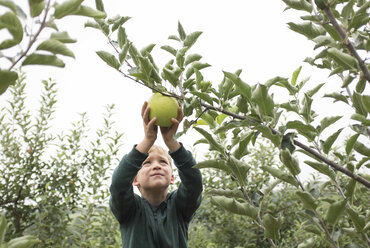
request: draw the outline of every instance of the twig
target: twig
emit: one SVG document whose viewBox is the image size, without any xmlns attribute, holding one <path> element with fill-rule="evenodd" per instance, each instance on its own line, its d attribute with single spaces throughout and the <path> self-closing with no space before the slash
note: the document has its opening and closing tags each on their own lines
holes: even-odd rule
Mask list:
<svg viewBox="0 0 370 248">
<path fill-rule="evenodd" d="M 357 52 L 353 45 L 349 40 L 344 29 L 340 26 L 333 14 L 329 6 L 326 6 L 323 10 L 326 14 L 330 22 L 336 30 L 341 38 L 343 43 L 347 48 L 352 55 L 357 60 L 366 80 L 370 83 L 370 72 L 365 63 L 361 58 Z"/>
<path fill-rule="evenodd" d="M 44 17 L 42 21 L 39 29 L 35 35 L 34 35 L 33 39 L 31 39 L 25 52 L 23 52 L 17 60 L 12 64 L 8 70 L 12 70 L 17 63 L 24 57 L 25 57 L 33 45 L 36 41 L 41 32 L 44 28 L 46 25 L 46 21 L 50 7 L 50 4 L 51 0 L 49 0 L 45 9 L 45 12 Z"/>
</svg>

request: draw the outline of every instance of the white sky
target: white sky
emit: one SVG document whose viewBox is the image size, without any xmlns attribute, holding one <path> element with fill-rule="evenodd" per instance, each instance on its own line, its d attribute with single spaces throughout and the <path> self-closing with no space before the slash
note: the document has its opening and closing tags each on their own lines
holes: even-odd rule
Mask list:
<svg viewBox="0 0 370 248">
<path fill-rule="evenodd" d="M 186 32 L 204 31 L 189 53 L 198 53 L 203 56 L 202 61 L 213 65 L 203 71 L 205 79 L 213 82 L 215 87 L 222 80 L 223 70 L 232 72 L 240 68 L 244 69 L 241 78 L 249 84 L 263 83 L 270 78 L 277 76 L 290 77 L 293 71 L 301 65 L 303 66 L 301 78 L 311 76 L 311 88 L 320 83 L 327 81 L 327 73 L 311 68 L 303 62 L 304 58 L 313 55 L 312 51 L 314 44 L 302 36 L 291 31 L 286 24 L 291 21 L 300 21 L 298 16 L 304 13 L 291 10 L 284 11 L 285 5 L 282 1 L 270 0 L 261 0 L 257 1 L 239 0 L 222 1 L 216 0 L 190 0 L 186 1 L 172 0 L 154 1 L 150 0 L 120 1 L 104 0 L 105 8 L 109 18 L 117 14 L 133 17 L 125 25 L 128 37 L 139 49 L 151 43 L 157 44 L 152 54 L 160 68 L 171 58 L 170 54 L 162 50 L 159 46 L 176 43 L 167 40 L 168 36 L 177 33 L 177 22 L 181 22 Z M 87 17 L 67 17 L 57 22 L 60 31 L 67 31 L 72 38 L 76 38 L 78 42 L 69 46 L 76 56 L 76 60 L 65 58 L 66 67 L 62 69 L 51 67 L 28 66 L 23 69 L 28 72 L 27 88 L 32 108 L 37 108 L 38 104 L 42 79 L 52 78 L 56 80 L 59 89 L 57 117 L 53 125 L 56 131 L 65 130 L 71 127 L 71 123 L 79 119 L 78 113 L 87 112 L 93 129 L 102 123 L 101 115 L 106 104 L 116 104 L 116 124 L 124 134 L 123 138 L 125 151 L 141 140 L 143 136 L 140 112 L 142 103 L 150 97 L 151 91 L 125 78 L 102 61 L 94 52 L 99 50 L 112 51 L 106 39 L 98 30 L 83 27 Z M 195 141 L 196 131 L 191 131 L 179 140 L 189 146 Z M 9 96 L 8 92 L 0 97 L 0 105 Z M 84 5 L 94 6 L 94 0 L 85 0 Z"/>
</svg>

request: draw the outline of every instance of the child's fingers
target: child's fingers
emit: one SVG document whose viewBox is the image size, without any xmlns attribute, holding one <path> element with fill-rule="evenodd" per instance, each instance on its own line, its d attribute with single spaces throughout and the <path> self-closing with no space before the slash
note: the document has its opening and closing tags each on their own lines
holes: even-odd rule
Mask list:
<svg viewBox="0 0 370 248">
<path fill-rule="evenodd" d="M 145 101 L 142 107 L 141 113 L 142 117 L 144 117 L 144 113 L 147 107 L 148 103 L 149 102 Z"/>
</svg>

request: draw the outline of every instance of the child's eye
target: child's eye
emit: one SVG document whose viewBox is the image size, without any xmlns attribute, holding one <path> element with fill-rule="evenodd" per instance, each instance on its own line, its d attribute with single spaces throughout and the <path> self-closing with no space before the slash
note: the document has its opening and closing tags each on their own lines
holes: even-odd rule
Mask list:
<svg viewBox="0 0 370 248">
<path fill-rule="evenodd" d="M 167 161 L 163 160 L 161 160 L 160 163 L 165 164 L 167 164 Z"/>
<path fill-rule="evenodd" d="M 143 166 L 147 166 L 150 165 L 150 161 L 145 161 L 143 164 Z"/>
</svg>

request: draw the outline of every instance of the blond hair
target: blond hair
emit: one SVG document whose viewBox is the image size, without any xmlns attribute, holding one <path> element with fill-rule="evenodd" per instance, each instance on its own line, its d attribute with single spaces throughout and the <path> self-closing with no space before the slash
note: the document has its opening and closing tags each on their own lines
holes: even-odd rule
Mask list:
<svg viewBox="0 0 370 248">
<path fill-rule="evenodd" d="M 151 145 L 153 146 L 149 149 L 148 154 L 150 154 L 152 152 L 156 151 L 161 153 L 165 155 L 168 159 L 171 166 L 172 166 L 172 159 L 168 152 L 162 147 L 157 145 Z"/>
</svg>

